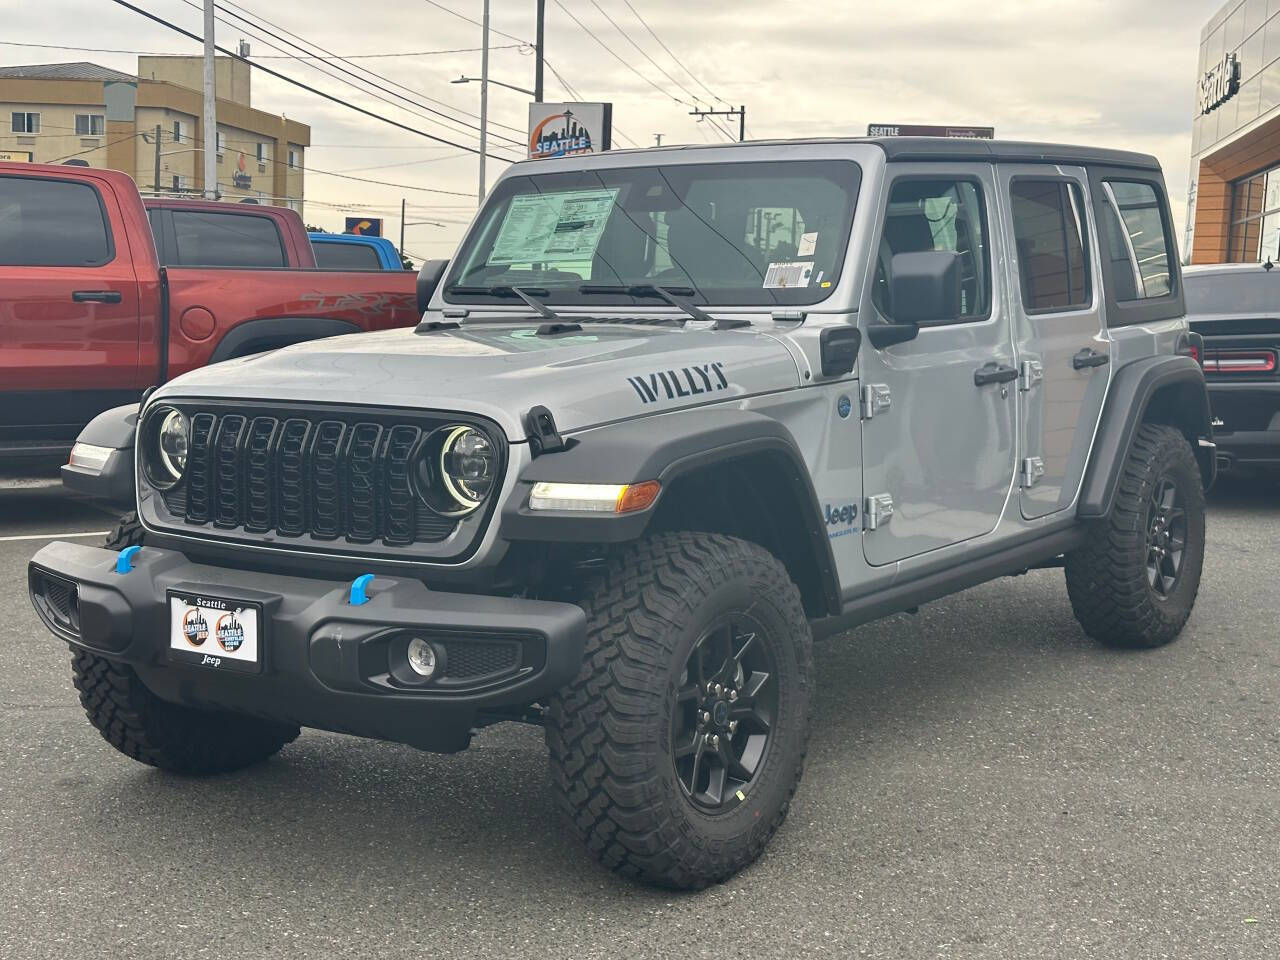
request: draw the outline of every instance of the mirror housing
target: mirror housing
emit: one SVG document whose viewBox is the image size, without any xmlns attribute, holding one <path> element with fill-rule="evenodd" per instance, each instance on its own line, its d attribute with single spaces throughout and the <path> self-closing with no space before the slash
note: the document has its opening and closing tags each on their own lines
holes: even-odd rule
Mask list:
<svg viewBox="0 0 1280 960">
<path fill-rule="evenodd" d="M 925 324 L 954 321 L 961 316 L 961 282 L 960 255 L 953 251 L 926 251 L 895 254 L 891 262 L 892 286 L 891 297 L 894 325 Z"/>
<path fill-rule="evenodd" d="M 876 349 L 883 349 L 890 346 L 912 340 L 918 336 L 921 327 L 916 323 L 898 323 L 872 322 L 866 327 L 867 338 Z"/>
<path fill-rule="evenodd" d="M 446 259 L 425 260 L 417 274 L 417 307 L 420 318 L 427 309 L 434 293 L 442 279 L 449 265 L 450 261 Z"/>
<path fill-rule="evenodd" d="M 861 332 L 854 326 L 839 326 L 822 329 L 820 336 L 821 373 L 825 377 L 836 377 L 851 373 L 854 368 L 859 351 L 861 340 Z"/>
</svg>

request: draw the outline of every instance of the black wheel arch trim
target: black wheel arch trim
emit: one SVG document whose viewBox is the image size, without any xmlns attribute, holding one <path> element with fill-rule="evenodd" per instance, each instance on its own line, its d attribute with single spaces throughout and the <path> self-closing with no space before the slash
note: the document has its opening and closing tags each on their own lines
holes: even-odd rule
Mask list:
<svg viewBox="0 0 1280 960">
<path fill-rule="evenodd" d="M 280 345 L 280 341 L 291 343 L 302 342 L 334 336 L 363 332 L 359 326 L 348 321 L 334 318 L 302 317 L 281 317 L 247 320 L 238 324 L 227 332 L 214 350 L 208 362 L 212 364 L 254 351 L 250 350 L 256 343 L 266 344 L 265 349 L 270 349 Z"/>
<path fill-rule="evenodd" d="M 824 526 L 819 501 L 808 470 L 791 433 L 779 421 L 752 411 L 708 408 L 680 412 L 612 424 L 579 433 L 554 455 L 536 458 L 525 467 L 502 510 L 498 537 L 507 541 L 618 543 L 639 539 L 649 528 L 666 492 L 675 480 L 702 468 L 761 454 L 775 458 L 783 477 L 818 573 L 824 604 L 830 614 L 841 610 L 841 601 L 834 560 Z M 651 508 L 624 515 L 531 511 L 528 506 L 529 493 L 535 482 L 608 483 L 634 483 L 658 479 L 664 490 Z"/>
<path fill-rule="evenodd" d="M 1144 358 L 1124 365 L 1116 373 L 1110 386 L 1081 490 L 1077 514 L 1082 520 L 1108 517 L 1115 499 L 1125 461 L 1139 426 L 1145 422 L 1161 422 L 1180 428 L 1192 444 L 1206 489 L 1211 485 L 1216 475 L 1210 407 L 1203 372 L 1194 358 L 1174 355 Z"/>
</svg>

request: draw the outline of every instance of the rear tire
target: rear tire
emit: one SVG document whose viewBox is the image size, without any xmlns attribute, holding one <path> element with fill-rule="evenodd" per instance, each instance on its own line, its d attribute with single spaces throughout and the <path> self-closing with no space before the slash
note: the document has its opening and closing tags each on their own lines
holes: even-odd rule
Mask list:
<svg viewBox="0 0 1280 960">
<path fill-rule="evenodd" d="M 759 546 L 726 536 L 703 533 L 666 533 L 635 543 L 613 559 L 580 601 L 588 615 L 588 643 L 579 675 L 551 700 L 546 733 L 560 806 L 591 852 L 606 866 L 625 875 L 672 888 L 700 888 L 726 879 L 755 860 L 783 821 L 802 774 L 807 743 L 812 642 L 799 591 L 780 562 Z"/>
<path fill-rule="evenodd" d="M 150 692 L 130 667 L 72 647 L 73 680 L 89 720 L 112 746 L 130 758 L 171 772 L 189 775 L 207 775 L 234 771 L 266 759 L 299 736 L 299 727 L 228 712 L 198 710 L 164 701 Z"/>
<path fill-rule="evenodd" d="M 1064 558 L 1068 592 L 1075 616 L 1088 635 L 1109 646 L 1150 649 L 1167 644 L 1178 636 L 1193 609 L 1202 573 L 1205 539 L 1205 497 L 1199 468 L 1186 438 L 1173 427 L 1144 423 L 1138 430 L 1125 463 L 1110 517 L 1089 523 L 1087 544 Z"/>
</svg>

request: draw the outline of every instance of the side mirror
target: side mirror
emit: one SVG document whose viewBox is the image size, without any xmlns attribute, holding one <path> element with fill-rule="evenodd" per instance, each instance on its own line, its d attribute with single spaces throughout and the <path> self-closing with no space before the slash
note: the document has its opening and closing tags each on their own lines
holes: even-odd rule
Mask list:
<svg viewBox="0 0 1280 960">
<path fill-rule="evenodd" d="M 956 320 L 961 316 L 961 283 L 960 255 L 952 251 L 928 251 L 895 254 L 891 259 L 892 284 L 891 299 L 894 324 L 926 324 Z"/>
<path fill-rule="evenodd" d="M 425 312 L 436 289 L 443 277 L 451 261 L 445 260 L 425 260 L 418 272 L 417 281 L 417 304 L 419 317 Z"/>
</svg>

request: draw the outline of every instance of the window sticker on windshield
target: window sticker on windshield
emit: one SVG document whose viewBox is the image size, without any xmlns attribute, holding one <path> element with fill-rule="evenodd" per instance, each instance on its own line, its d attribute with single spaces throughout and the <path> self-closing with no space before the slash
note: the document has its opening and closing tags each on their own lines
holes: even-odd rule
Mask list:
<svg viewBox="0 0 1280 960">
<path fill-rule="evenodd" d="M 801 234 L 797 250 L 797 256 L 802 257 L 806 257 L 813 256 L 815 251 L 819 235 L 817 231 Z"/>
<path fill-rule="evenodd" d="M 771 262 L 764 277 L 763 288 L 784 288 L 805 287 L 809 286 L 813 270 L 812 261 Z"/>
<path fill-rule="evenodd" d="M 487 262 L 495 266 L 521 263 L 579 261 L 590 260 L 594 255 L 618 192 L 617 188 L 515 196 L 512 200 Z"/>
</svg>

